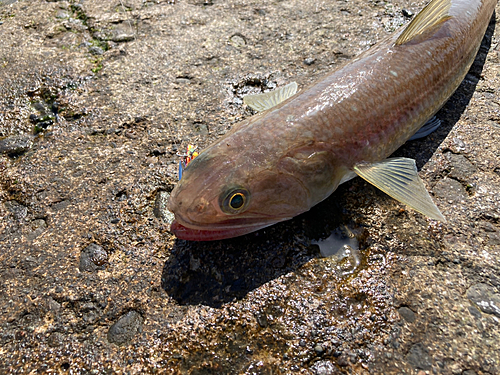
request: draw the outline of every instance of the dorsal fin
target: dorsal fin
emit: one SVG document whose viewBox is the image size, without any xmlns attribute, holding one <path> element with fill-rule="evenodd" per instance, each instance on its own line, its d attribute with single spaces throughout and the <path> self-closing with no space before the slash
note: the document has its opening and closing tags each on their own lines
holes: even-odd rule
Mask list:
<svg viewBox="0 0 500 375">
<path fill-rule="evenodd" d="M 395 43 L 397 45 L 402 45 L 428 32 L 433 31 L 435 32 L 437 27 L 447 20 L 451 18 L 449 14 L 449 10 L 451 6 L 451 0 L 433 0 L 414 18 L 408 26 L 398 38 Z"/>
<path fill-rule="evenodd" d="M 256 111 L 261 112 L 271 108 L 279 104 L 295 94 L 298 87 L 296 81 L 272 91 L 261 94 L 252 95 L 248 95 L 243 98 L 244 103 Z"/>
</svg>

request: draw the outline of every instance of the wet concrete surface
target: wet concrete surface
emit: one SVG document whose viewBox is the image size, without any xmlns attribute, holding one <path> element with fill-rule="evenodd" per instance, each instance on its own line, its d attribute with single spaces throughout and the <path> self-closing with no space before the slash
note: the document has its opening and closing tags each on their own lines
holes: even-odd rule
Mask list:
<svg viewBox="0 0 500 375">
<path fill-rule="evenodd" d="M 327 200 L 300 217 L 243 237 L 210 243 L 192 243 L 174 239 L 160 214 L 158 199 L 172 190 L 177 178 L 177 152 L 191 143 L 203 148 L 251 113 L 242 103 L 242 96 L 296 81 L 301 87 L 345 62 L 409 20 L 423 7 L 425 1 L 226 1 L 29 1 L 0 0 L 0 373 L 56 373 L 329 374 L 500 374 L 500 197 L 500 72 L 498 30 L 493 19 L 474 65 L 455 95 L 438 114 L 444 126 L 426 138 L 406 145 L 396 154 L 416 158 L 422 177 L 448 222 L 438 224 L 403 206 L 357 178 L 348 183 Z M 321 255 L 311 241 L 327 237 L 340 226 L 354 228 L 359 235 L 360 263 L 354 273 L 342 272 L 347 265 Z"/>
</svg>

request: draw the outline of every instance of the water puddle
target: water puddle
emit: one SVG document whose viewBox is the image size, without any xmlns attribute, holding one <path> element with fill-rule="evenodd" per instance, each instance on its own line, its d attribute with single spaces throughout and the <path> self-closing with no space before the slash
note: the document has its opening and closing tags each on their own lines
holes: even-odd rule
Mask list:
<svg viewBox="0 0 500 375">
<path fill-rule="evenodd" d="M 360 265 L 361 261 L 359 250 L 359 243 L 358 236 L 361 234 L 359 230 L 355 230 L 343 225 L 332 232 L 330 236 L 324 239 L 316 240 L 312 240 L 311 244 L 318 246 L 322 256 L 336 262 L 338 270 L 342 275 L 348 275 L 354 273 Z"/>
</svg>

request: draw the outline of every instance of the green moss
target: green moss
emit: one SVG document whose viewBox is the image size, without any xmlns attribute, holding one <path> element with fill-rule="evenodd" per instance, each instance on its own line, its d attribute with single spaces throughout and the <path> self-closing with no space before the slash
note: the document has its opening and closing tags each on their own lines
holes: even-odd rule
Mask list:
<svg viewBox="0 0 500 375">
<path fill-rule="evenodd" d="M 44 130 L 43 127 L 37 124 L 35 126 L 34 124 L 33 130 L 33 134 L 37 134 L 43 131 Z"/>
<path fill-rule="evenodd" d="M 90 42 L 91 45 L 94 46 L 101 48 L 104 52 L 105 51 L 109 50 L 109 45 L 107 41 L 105 41 L 97 39 L 92 39 Z"/>
<path fill-rule="evenodd" d="M 103 58 L 101 57 L 94 57 L 96 58 L 92 58 L 91 60 L 94 65 L 94 66 L 91 70 L 93 73 L 97 74 L 103 67 L 103 63 L 102 65 Z"/>
<path fill-rule="evenodd" d="M 84 25 L 87 25 L 88 16 L 84 13 L 81 7 L 75 5 L 71 5 L 71 9 L 75 15 L 76 20 L 77 19 L 80 19 Z"/>
</svg>

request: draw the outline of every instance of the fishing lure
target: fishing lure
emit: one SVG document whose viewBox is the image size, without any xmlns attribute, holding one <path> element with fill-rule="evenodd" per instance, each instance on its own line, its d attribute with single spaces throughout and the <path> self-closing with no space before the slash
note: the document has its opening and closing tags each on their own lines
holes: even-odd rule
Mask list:
<svg viewBox="0 0 500 375">
<path fill-rule="evenodd" d="M 177 153 L 177 156 L 181 157 L 181 159 L 179 162 L 179 167 L 178 176 L 179 180 L 181 180 L 183 172 L 183 171 L 188 165 L 188 164 L 198 156 L 198 152 L 195 150 L 199 147 L 189 144 L 186 149 L 186 153 L 183 154 Z"/>
</svg>

